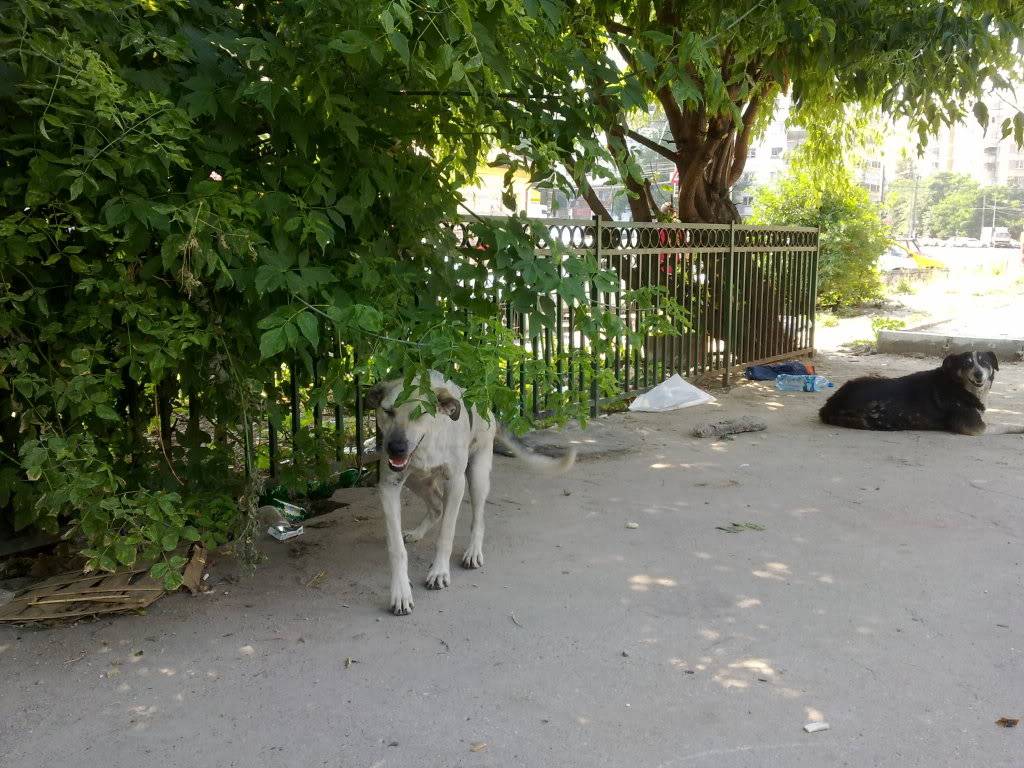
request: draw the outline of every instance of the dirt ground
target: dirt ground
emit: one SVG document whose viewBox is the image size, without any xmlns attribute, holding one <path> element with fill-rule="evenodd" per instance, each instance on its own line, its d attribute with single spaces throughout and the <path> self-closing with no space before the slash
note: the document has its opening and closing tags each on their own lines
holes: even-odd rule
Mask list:
<svg viewBox="0 0 1024 768">
<path fill-rule="evenodd" d="M 1024 437 L 839 431 L 814 419 L 825 394 L 780 394 L 763 384 L 745 383 L 719 395 L 718 404 L 665 415 L 619 415 L 603 420 L 633 451 L 582 462 L 567 477 L 521 479 L 511 459 L 497 458 L 482 571 L 453 568 L 453 587 L 438 593 L 423 589 L 432 541 L 410 549 L 416 612 L 401 619 L 385 613 L 388 583 L 380 514 L 373 491 L 357 491 L 333 522 L 292 543 L 265 542 L 269 560 L 253 577 L 238 575 L 230 561 L 214 563 L 211 594 L 163 598 L 147 614 L 41 631 L 0 626 L 0 765 L 126 768 L 140 765 L 369 768 L 486 766 L 650 768 L 784 766 L 1021 766 L 1024 730 L 996 727 L 997 718 L 1024 716 L 1024 514 Z M 816 362 L 836 382 L 870 371 L 896 374 L 929 365 L 929 360 L 831 355 Z M 1004 365 L 993 392 L 991 419 L 1024 422 L 1024 365 Z M 688 437 L 694 424 L 721 416 L 754 416 L 768 421 L 768 431 L 719 442 Z M 821 718 L 832 728 L 808 735 L 802 726 Z M 749 521 L 759 526 L 726 533 L 718 528 Z M 468 509 L 464 508 L 457 547 L 465 539 Z"/>
<path fill-rule="evenodd" d="M 924 329 L 935 333 L 983 338 L 1017 338 L 1024 328 L 1024 266 L 1019 249 L 957 248 L 927 248 L 925 254 L 946 267 L 947 271 L 935 273 L 926 280 L 891 280 L 885 301 L 874 307 L 860 307 L 838 313 L 820 312 L 815 342 L 818 349 L 828 351 L 843 349 L 848 345 L 875 341 L 872 320 L 881 319 L 900 322 L 905 329 Z"/>
</svg>

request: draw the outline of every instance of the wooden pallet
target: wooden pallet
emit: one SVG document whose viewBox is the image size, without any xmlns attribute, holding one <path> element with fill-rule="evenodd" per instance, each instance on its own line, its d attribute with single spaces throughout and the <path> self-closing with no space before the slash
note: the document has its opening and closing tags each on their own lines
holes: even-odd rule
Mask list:
<svg viewBox="0 0 1024 768">
<path fill-rule="evenodd" d="M 51 578 L 20 593 L 5 605 L 0 606 L 0 622 L 21 623 L 40 621 L 57 621 L 88 616 L 135 611 L 146 608 L 166 593 L 163 585 L 148 575 L 148 567 L 140 567 L 110 574 L 83 574 L 79 572 L 64 574 Z M 193 546 L 190 560 L 185 569 L 186 586 L 194 593 L 198 590 L 206 557 L 206 550 L 199 544 Z"/>
</svg>

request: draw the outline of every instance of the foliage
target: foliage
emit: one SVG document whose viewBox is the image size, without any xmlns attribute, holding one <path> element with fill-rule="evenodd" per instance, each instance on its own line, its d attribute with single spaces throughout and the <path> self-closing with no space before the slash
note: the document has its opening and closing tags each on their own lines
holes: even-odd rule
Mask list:
<svg viewBox="0 0 1024 768">
<path fill-rule="evenodd" d="M 478 404 L 518 418 L 501 370 L 525 354 L 499 322 L 498 292 L 517 309 L 550 323 L 553 309 L 537 296 L 557 290 L 571 302 L 586 306 L 586 287 L 610 280 L 592 258 L 575 258 L 562 271 L 536 256 L 532 235 L 515 222 L 483 228 L 483 249 L 468 256 L 438 224 L 457 215 L 458 192 L 496 137 L 515 144 L 532 119 L 528 102 L 508 99 L 510 88 L 528 91 L 536 72 L 515 69 L 555 30 L 555 19 L 532 3 L 454 0 L 441 7 L 405 1 L 259 3 L 0 0 L 0 292 L 0 525 L 58 530 L 82 543 L 91 570 L 146 560 L 172 585 L 185 543 L 199 539 L 218 545 L 244 527 L 238 505 L 251 510 L 258 491 L 244 477 L 259 461 L 254 445 L 268 420 L 287 434 L 286 391 L 294 383 L 320 408 L 351 403 L 357 385 L 394 371 L 434 367 L 472 383 L 467 396 Z M 304 424 L 285 454 L 295 483 L 327 468 L 314 458 L 325 437 L 315 424 Z M 562 418 L 584 412 L 584 405 L 567 395 L 553 404 Z M 615 321 L 584 309 L 578 319 L 595 327 Z"/>
<path fill-rule="evenodd" d="M 879 298 L 882 288 L 876 264 L 888 243 L 886 232 L 878 212 L 865 190 L 856 184 L 848 171 L 841 167 L 826 176 L 806 162 L 803 153 L 797 153 L 789 172 L 772 187 L 762 189 L 756 194 L 753 221 L 760 224 L 784 222 L 790 225 L 820 226 L 818 284 L 818 304 L 827 307 L 847 306 Z"/>
<path fill-rule="evenodd" d="M 942 172 L 920 179 L 907 178 L 894 181 L 886 200 L 886 210 L 893 223 L 894 233 L 901 234 L 910 231 L 910 211 L 915 210 L 916 233 L 941 238 L 963 236 L 980 237 L 983 226 L 992 226 L 995 217 L 995 225 L 1008 227 L 1013 237 L 1019 237 L 1024 224 L 1024 188 L 1000 186 L 980 186 L 970 175 Z M 913 201 L 915 185 L 917 189 L 917 200 Z"/>
<path fill-rule="evenodd" d="M 872 332 L 875 334 L 876 340 L 881 331 L 886 330 L 900 330 L 906 326 L 905 321 L 896 318 L 878 317 L 874 317 L 871 321 Z"/>
<path fill-rule="evenodd" d="M 866 115 L 879 111 L 896 118 L 905 118 L 924 140 L 943 125 L 959 122 L 969 110 L 987 125 L 986 93 L 992 88 L 1006 90 L 1024 67 L 1017 47 L 1024 31 L 1024 5 L 980 0 L 952 4 L 939 0 L 909 3 L 892 0 L 782 0 L 778 2 L 702 0 L 681 4 L 672 0 L 586 0 L 572 3 L 550 0 L 544 6 L 567 18 L 561 43 L 544 48 L 537 70 L 581 82 L 600 114 L 577 110 L 570 116 L 537 109 L 536 116 L 550 138 L 524 154 L 536 178 L 558 185 L 563 168 L 600 215 L 610 215 L 588 183 L 586 172 L 623 183 L 634 220 L 654 220 L 660 198 L 638 160 L 638 146 L 674 162 L 680 179 L 676 209 L 682 221 L 729 222 L 738 218 L 727 192 L 742 176 L 749 142 L 772 117 L 777 94 L 790 93 L 794 105 L 793 120 L 809 129 L 823 162 L 838 155 L 864 128 Z M 666 141 L 638 130 L 655 106 L 665 112 L 670 135 Z M 1018 113 L 997 128 L 1024 143 L 1024 113 Z"/>
</svg>

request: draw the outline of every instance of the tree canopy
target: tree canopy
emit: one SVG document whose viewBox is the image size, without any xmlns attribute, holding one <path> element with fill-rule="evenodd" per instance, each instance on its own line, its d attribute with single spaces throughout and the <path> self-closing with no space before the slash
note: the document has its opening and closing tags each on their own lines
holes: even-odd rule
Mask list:
<svg viewBox="0 0 1024 768">
<path fill-rule="evenodd" d="M 772 115 L 777 94 L 792 94 L 792 119 L 816 135 L 815 146 L 833 156 L 842 150 L 858 126 L 857 116 L 877 111 L 906 120 L 924 141 L 942 125 L 961 121 L 970 110 L 987 124 L 986 94 L 1020 77 L 1024 6 L 1015 2 L 982 0 L 951 4 L 938 0 L 910 3 L 888 0 L 866 3 L 859 0 L 705 1 L 681 3 L 676 0 L 592 0 L 562 5 L 552 0 L 543 5 L 561 16 L 564 44 L 552 47 L 542 62 L 565 72 L 591 95 L 599 113 L 595 122 L 578 110 L 571 119 L 556 107 L 546 117 L 559 137 L 554 150 L 527 159 L 538 178 L 556 176 L 555 158 L 568 168 L 595 211 L 608 216 L 608 210 L 587 187 L 584 171 L 611 166 L 628 191 L 632 218 L 651 221 L 657 212 L 650 182 L 635 159 L 636 145 L 658 153 L 677 165 L 679 180 L 677 211 L 681 220 L 723 222 L 738 218 L 727 192 L 742 176 L 751 140 Z M 671 137 L 658 142 L 635 129 L 637 114 L 647 115 L 655 104 L 665 113 Z M 1024 114 L 1019 113 L 998 127 L 1024 142 Z"/>
</svg>

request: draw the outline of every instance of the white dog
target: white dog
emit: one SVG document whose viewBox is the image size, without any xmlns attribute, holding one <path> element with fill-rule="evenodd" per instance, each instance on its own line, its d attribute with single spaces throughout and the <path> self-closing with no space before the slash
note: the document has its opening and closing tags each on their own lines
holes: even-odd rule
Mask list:
<svg viewBox="0 0 1024 768">
<path fill-rule="evenodd" d="M 390 609 L 397 615 L 407 615 L 414 608 L 405 543 L 419 541 L 440 518 L 441 522 L 434 559 L 425 581 L 428 589 L 444 589 L 451 583 L 449 565 L 457 520 L 468 477 L 473 517 L 470 539 L 461 563 L 467 568 L 479 568 L 483 563 L 484 509 L 489 490 L 495 438 L 532 468 L 566 472 L 575 462 L 575 448 L 559 460 L 533 454 L 515 441 L 489 412 L 484 418 L 475 408 L 467 409 L 462 402 L 462 389 L 433 370 L 430 375 L 431 388 L 436 398 L 436 413 L 432 415 L 427 409 L 431 404 L 416 390 L 408 400 L 396 404 L 405 387 L 401 378 L 376 384 L 367 395 L 366 407 L 375 408 L 382 441 L 379 489 L 384 513 L 391 574 Z M 417 529 L 403 533 L 401 526 L 401 489 L 405 485 L 424 500 L 429 511 Z"/>
</svg>

